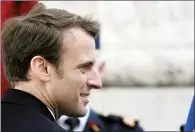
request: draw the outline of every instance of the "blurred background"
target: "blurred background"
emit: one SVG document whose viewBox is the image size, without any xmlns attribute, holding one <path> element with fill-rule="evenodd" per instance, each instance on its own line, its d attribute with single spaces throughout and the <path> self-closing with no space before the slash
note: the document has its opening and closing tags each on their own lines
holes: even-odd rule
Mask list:
<svg viewBox="0 0 195 132">
<path fill-rule="evenodd" d="M 192 98 L 194 94 L 194 1 L 38 1 L 43 3 L 50 8 L 55 8 L 64 9 L 83 16 L 92 15 L 94 19 L 99 20 L 101 24 L 101 31 L 99 37 L 96 42 L 97 46 L 97 62 L 96 66 L 102 76 L 103 86 L 102 90 L 96 90 L 92 91 L 91 99 L 90 103 L 94 109 L 100 112 L 113 113 L 126 116 L 130 116 L 138 119 L 143 127 L 146 131 L 178 131 L 180 126 L 185 123 Z M 4 14 L 8 14 L 14 6 L 6 3 L 8 6 L 1 9 L 3 16 L 1 20 L 3 24 L 4 18 Z M 34 3 L 23 2 L 23 10 L 27 11 Z M 7 85 L 4 75 L 2 74 L 2 78 L 1 89 L 6 89 Z M 21 10 L 21 8 L 16 9 Z"/>
</svg>

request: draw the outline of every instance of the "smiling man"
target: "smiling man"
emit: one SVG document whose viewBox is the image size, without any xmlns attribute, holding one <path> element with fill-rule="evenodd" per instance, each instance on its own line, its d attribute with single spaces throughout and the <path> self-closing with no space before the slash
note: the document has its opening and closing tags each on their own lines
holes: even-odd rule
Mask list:
<svg viewBox="0 0 195 132">
<path fill-rule="evenodd" d="M 13 87 L 7 90 L 1 102 L 2 121 L 2 132 L 13 132 L 11 131 L 30 132 L 39 131 L 44 132 L 51 131 L 64 131 L 55 121 L 62 115 L 66 115 L 76 117 L 81 117 L 86 115 L 87 111 L 86 106 L 89 102 L 88 97 L 92 88 L 99 89 L 102 85 L 101 79 L 97 71 L 94 67 L 95 59 L 95 42 L 94 40 L 99 31 L 99 23 L 96 21 L 76 15 L 64 10 L 48 9 L 42 4 L 38 4 L 32 11 L 25 16 L 11 18 L 5 25 L 2 36 L 3 44 L 3 59 L 5 67 L 6 76 L 11 83 Z"/>
</svg>

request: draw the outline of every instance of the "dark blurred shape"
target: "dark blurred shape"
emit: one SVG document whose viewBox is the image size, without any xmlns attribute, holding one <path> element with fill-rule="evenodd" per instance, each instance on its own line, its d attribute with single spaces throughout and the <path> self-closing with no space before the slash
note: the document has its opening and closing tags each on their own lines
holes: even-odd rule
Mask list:
<svg viewBox="0 0 195 132">
<path fill-rule="evenodd" d="M 100 34 L 98 34 L 95 40 L 95 44 L 96 50 L 100 50 L 101 46 L 100 48 Z"/>
<path fill-rule="evenodd" d="M 181 125 L 180 127 L 180 131 L 183 132 L 184 132 L 184 125 Z"/>
</svg>

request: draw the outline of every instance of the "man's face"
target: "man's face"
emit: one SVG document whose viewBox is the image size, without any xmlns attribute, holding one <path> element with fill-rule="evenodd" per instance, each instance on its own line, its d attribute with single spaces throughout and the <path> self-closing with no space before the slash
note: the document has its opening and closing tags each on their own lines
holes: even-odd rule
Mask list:
<svg viewBox="0 0 195 132">
<path fill-rule="evenodd" d="M 59 68 L 59 72 L 61 73 L 57 73 L 53 70 L 51 77 L 50 84 L 50 88 L 49 92 L 51 100 L 55 103 L 59 110 L 58 110 L 60 115 L 64 114 L 70 116 L 85 116 L 86 112 L 87 112 L 86 107 L 86 106 L 88 102 L 88 97 L 90 93 L 91 88 L 100 88 L 102 85 L 101 79 L 97 71 L 94 67 L 95 59 L 95 42 L 93 38 L 80 28 L 71 28 L 73 29 L 69 29 L 69 33 L 65 32 L 63 37 L 64 39 L 62 49 L 64 51 L 61 56 L 61 62 Z"/>
</svg>

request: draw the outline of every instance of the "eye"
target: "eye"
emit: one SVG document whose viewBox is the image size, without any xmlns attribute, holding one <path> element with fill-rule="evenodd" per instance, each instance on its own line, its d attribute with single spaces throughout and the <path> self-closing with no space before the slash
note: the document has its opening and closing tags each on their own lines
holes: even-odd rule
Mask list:
<svg viewBox="0 0 195 132">
<path fill-rule="evenodd" d="M 94 63 L 95 62 L 91 61 L 86 63 L 80 64 L 76 67 L 84 74 L 92 69 L 92 68 L 94 64 Z"/>
<path fill-rule="evenodd" d="M 90 64 L 88 64 L 81 67 L 81 72 L 84 74 L 92 68 L 92 65 Z"/>
<path fill-rule="evenodd" d="M 88 64 L 83 67 L 83 68 L 87 70 L 90 70 L 92 66 L 92 64 Z"/>
</svg>

